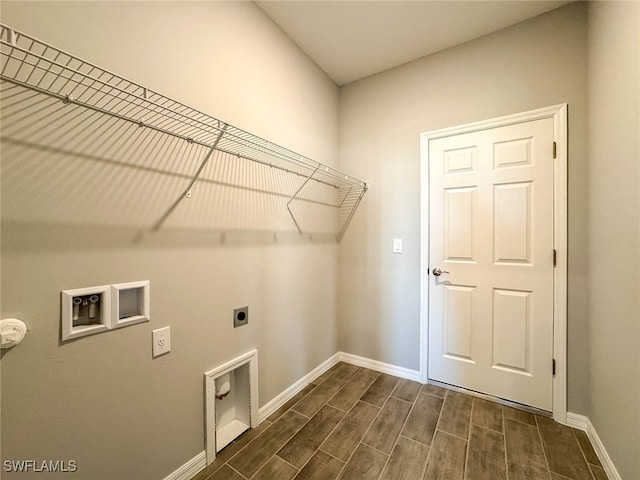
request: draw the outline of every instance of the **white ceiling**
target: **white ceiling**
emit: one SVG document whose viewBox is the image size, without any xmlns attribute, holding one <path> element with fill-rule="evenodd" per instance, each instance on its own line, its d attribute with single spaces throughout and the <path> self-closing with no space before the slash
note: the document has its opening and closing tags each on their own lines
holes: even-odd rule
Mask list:
<svg viewBox="0 0 640 480">
<path fill-rule="evenodd" d="M 284 1 L 256 1 L 257 5 L 316 63 L 338 84 L 342 85 L 397 66 L 424 56 L 471 40 L 549 11 L 571 2 L 546 0 L 542 1 L 516 0 L 496 1 Z"/>
</svg>

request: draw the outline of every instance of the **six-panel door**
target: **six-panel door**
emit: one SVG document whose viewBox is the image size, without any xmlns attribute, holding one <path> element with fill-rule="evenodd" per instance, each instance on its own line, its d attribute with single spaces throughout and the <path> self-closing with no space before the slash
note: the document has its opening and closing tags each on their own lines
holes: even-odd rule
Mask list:
<svg viewBox="0 0 640 480">
<path fill-rule="evenodd" d="M 429 306 L 429 378 L 550 411 L 552 407 L 553 281 L 553 119 L 545 119 L 433 140 L 429 144 L 430 226 L 429 266 L 449 272 L 436 276 L 430 273 Z"/>
</svg>

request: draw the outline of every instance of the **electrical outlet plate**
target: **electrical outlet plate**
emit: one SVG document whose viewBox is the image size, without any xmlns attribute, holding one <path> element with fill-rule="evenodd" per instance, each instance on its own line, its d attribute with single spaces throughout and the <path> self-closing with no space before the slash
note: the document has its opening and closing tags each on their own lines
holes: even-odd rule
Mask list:
<svg viewBox="0 0 640 480">
<path fill-rule="evenodd" d="M 158 329 L 152 331 L 152 355 L 154 358 L 165 354 L 170 352 L 171 348 L 170 327 L 169 326 Z"/>
</svg>

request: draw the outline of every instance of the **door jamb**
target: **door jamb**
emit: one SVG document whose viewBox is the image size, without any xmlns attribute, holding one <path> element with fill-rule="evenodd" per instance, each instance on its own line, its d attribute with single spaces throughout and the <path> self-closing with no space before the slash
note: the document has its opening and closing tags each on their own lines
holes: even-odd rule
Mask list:
<svg viewBox="0 0 640 480">
<path fill-rule="evenodd" d="M 428 383 L 428 345 L 429 241 L 429 142 L 440 138 L 548 118 L 552 118 L 554 126 L 554 140 L 557 146 L 553 177 L 554 199 L 554 247 L 557 253 L 557 263 L 554 269 L 553 332 L 553 355 L 556 363 L 552 386 L 552 413 L 555 420 L 563 424 L 567 423 L 567 194 L 567 103 L 530 111 L 427 132 L 420 134 L 421 200 L 421 258 L 420 307 L 420 378 L 422 383 Z"/>
</svg>

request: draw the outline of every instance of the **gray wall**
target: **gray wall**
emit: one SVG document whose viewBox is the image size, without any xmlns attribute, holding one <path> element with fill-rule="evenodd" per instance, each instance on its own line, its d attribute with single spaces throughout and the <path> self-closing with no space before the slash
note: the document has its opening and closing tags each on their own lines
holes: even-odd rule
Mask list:
<svg viewBox="0 0 640 480">
<path fill-rule="evenodd" d="M 588 8 L 589 130 L 588 142 L 589 154 L 589 302 L 591 355 L 590 382 L 591 410 L 589 416 L 622 478 L 632 480 L 640 477 L 640 139 L 640 4 L 636 2 L 592 2 Z"/>
<path fill-rule="evenodd" d="M 31 329 L 24 343 L 2 355 L 2 453 L 3 459 L 77 460 L 79 479 L 161 479 L 204 450 L 203 372 L 255 347 L 259 352 L 259 402 L 263 405 L 336 352 L 337 265 L 338 245 L 280 232 L 250 232 L 252 217 L 244 218 L 242 231 L 221 230 L 209 208 L 244 196 L 235 190 L 203 203 L 203 190 L 195 191 L 193 207 L 174 212 L 171 227 L 150 235 L 148 227 L 186 185 L 184 179 L 138 172 L 101 162 L 78 159 L 3 144 L 2 207 L 2 317 L 21 317 Z M 329 164 L 336 162 L 338 88 L 251 3 L 141 2 L 2 2 L 2 22 L 266 138 Z M 59 344 L 60 290 L 145 279 L 151 280 L 151 322 Z M 172 328 L 172 353 L 156 359 L 151 358 L 151 330 L 168 325 Z M 233 330 L 232 309 L 244 305 L 250 305 L 250 325 Z M 234 217 L 247 217 L 247 210 L 238 209 Z M 202 228 L 195 219 L 207 218 Z"/>
<path fill-rule="evenodd" d="M 340 90 L 250 3 L 56 3 L 2 2 L 2 21 L 219 117 L 324 162 L 334 163 L 340 151 L 340 167 L 372 184 L 341 245 L 281 233 L 221 230 L 211 217 L 201 199 L 167 231 L 135 239 L 149 228 L 151 206 L 172 200 L 179 183 L 134 177 L 101 165 L 33 154 L 15 157 L 2 145 L 2 317 L 16 316 L 28 321 L 31 331 L 25 342 L 2 356 L 2 459 L 76 459 L 83 478 L 162 478 L 204 449 L 202 372 L 253 347 L 260 351 L 260 396 L 262 405 L 338 350 L 414 369 L 419 369 L 419 136 L 421 132 L 565 102 L 569 104 L 569 411 L 589 415 L 623 478 L 633 478 L 638 471 L 640 372 L 638 318 L 640 290 L 638 245 L 640 92 L 639 5 L 603 2 L 587 5 L 572 4 L 510 28 L 346 86 Z M 152 287 L 152 322 L 59 345 L 59 290 L 150 278 Z M 173 352 L 167 356 L 151 360 L 150 330 L 167 325 L 172 327 Z M 76 201 L 67 199 L 69 171 L 100 179 Z M 232 308 L 249 303 L 252 319 L 249 326 L 233 331 L 229 319 Z M 391 254 L 391 239 L 404 238 L 404 255 Z M 96 219 L 76 215 L 97 208 L 101 215 Z M 137 200 L 127 211 L 115 197 Z M 603 281 L 602 271 L 615 271 L 616 281 Z M 142 183 L 148 187 L 140 196 L 129 193 Z M 67 221 L 70 211 L 83 221 Z"/>
<path fill-rule="evenodd" d="M 586 10 L 584 4 L 576 3 L 460 46 L 415 61 L 400 67 L 348 85 L 341 89 L 339 147 L 341 167 L 370 182 L 370 188 L 340 248 L 339 346 L 341 350 L 412 369 L 419 370 L 420 203 L 419 133 L 566 102 L 569 106 L 569 175 L 568 391 L 569 411 L 587 414 L 589 365 L 587 311 L 587 267 L 586 56 Z M 404 253 L 399 256 L 392 253 L 392 238 L 404 238 Z"/>
</svg>

